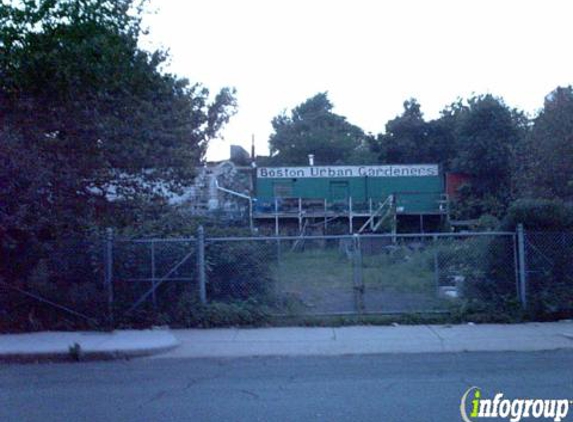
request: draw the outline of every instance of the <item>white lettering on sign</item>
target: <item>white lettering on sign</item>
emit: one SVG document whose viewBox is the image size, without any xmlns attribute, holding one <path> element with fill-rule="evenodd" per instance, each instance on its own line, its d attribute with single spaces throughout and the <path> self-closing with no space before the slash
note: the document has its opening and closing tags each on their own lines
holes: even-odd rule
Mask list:
<svg viewBox="0 0 573 422">
<path fill-rule="evenodd" d="M 257 169 L 257 178 L 320 178 L 373 177 L 413 177 L 436 176 L 440 175 L 438 165 L 432 164 L 430 165 L 391 165 L 369 166 L 324 166 L 302 167 L 262 167 Z"/>
</svg>

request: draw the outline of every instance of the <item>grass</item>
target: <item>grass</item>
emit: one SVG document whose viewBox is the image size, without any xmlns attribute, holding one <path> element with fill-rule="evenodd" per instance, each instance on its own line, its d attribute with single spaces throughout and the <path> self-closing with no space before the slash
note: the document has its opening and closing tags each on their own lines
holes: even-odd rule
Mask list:
<svg viewBox="0 0 573 422">
<path fill-rule="evenodd" d="M 361 274 L 355 274 L 353 256 L 348 257 L 342 248 L 337 245 L 322 246 L 299 251 L 282 251 L 279 264 L 275 263 L 272 268 L 273 278 L 277 281 L 279 302 L 277 307 L 280 314 L 295 315 L 351 313 L 359 313 L 361 309 L 371 312 L 415 312 L 421 310 L 433 311 L 445 309 L 450 306 L 452 301 L 438 298 L 434 266 L 433 253 L 429 250 L 412 250 L 406 247 L 372 251 L 362 257 L 362 262 L 358 269 Z M 362 285 L 355 286 L 355 278 L 362 281 Z"/>
<path fill-rule="evenodd" d="M 353 262 L 340 252 L 331 248 L 307 250 L 302 252 L 292 252 L 282 253 L 280 264 L 273 268 L 274 279 L 278 279 L 283 290 L 294 291 L 304 289 L 353 289 Z M 367 289 L 386 290 L 397 292 L 414 292 L 418 293 L 436 291 L 435 278 L 430 257 L 427 252 L 403 252 L 392 254 L 380 254 L 363 256 L 361 269 L 363 282 Z"/>
<path fill-rule="evenodd" d="M 402 293 L 408 292 L 415 293 L 428 293 L 436 291 L 436 278 L 431 264 L 431 257 L 425 252 L 401 251 L 400 253 L 394 254 L 383 254 L 364 256 L 362 268 L 365 287 L 368 289 L 381 290 L 387 290 Z"/>
<path fill-rule="evenodd" d="M 280 264 L 274 268 L 274 277 L 278 279 L 285 290 L 291 290 L 319 288 L 327 287 L 335 289 L 347 289 L 352 287 L 352 263 L 346 257 L 342 256 L 336 251 L 332 249 L 318 250 L 320 249 L 314 249 L 301 252 L 288 252 L 281 255 Z"/>
</svg>

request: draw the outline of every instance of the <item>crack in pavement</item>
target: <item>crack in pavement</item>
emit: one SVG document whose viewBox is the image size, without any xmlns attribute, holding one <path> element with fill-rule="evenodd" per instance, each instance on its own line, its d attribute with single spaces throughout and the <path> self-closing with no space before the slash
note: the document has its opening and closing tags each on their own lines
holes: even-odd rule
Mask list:
<svg viewBox="0 0 573 422">
<path fill-rule="evenodd" d="M 445 349 L 444 343 L 445 341 L 433 327 L 429 325 L 425 325 L 426 328 L 439 340 L 442 351 L 446 350 Z"/>
<path fill-rule="evenodd" d="M 235 328 L 233 336 L 231 341 L 234 342 L 235 342 L 237 337 L 239 333 L 239 329 L 237 328 Z"/>
<path fill-rule="evenodd" d="M 162 399 L 169 394 L 179 391 L 183 392 L 200 383 L 205 381 L 209 381 L 217 379 L 221 377 L 221 374 L 208 377 L 196 378 L 192 379 L 185 384 L 182 388 L 175 388 L 168 390 L 163 390 L 158 393 L 138 406 L 140 409 L 149 404 Z"/>
<path fill-rule="evenodd" d="M 256 399 L 260 399 L 260 396 L 257 394 L 251 391 L 244 389 L 238 389 L 237 391 L 244 394 L 248 395 Z"/>
</svg>

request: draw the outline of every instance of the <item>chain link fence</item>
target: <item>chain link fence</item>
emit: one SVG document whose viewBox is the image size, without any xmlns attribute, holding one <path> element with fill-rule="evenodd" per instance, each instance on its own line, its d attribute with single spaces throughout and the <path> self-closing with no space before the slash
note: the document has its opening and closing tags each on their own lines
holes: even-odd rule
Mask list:
<svg viewBox="0 0 573 422">
<path fill-rule="evenodd" d="M 472 235 L 439 234 L 431 235 L 376 235 L 251 238 L 241 240 L 226 238 L 211 240 L 219 247 L 208 250 L 208 261 L 218 261 L 220 266 L 208 266 L 207 292 L 217 291 L 210 299 L 220 301 L 252 297 L 266 304 L 276 315 L 333 315 L 375 313 L 402 313 L 447 311 L 467 300 L 482 300 L 500 304 L 509 297 L 516 301 L 519 281 L 516 269 L 516 249 L 514 232 Z"/>
<path fill-rule="evenodd" d="M 109 286 L 108 297 L 110 302 L 109 319 L 127 320 L 132 324 L 146 324 L 157 315 L 174 313 L 178 298 L 198 297 L 197 242 L 193 237 L 182 239 L 154 239 L 138 240 L 120 239 L 110 240 L 108 245 L 111 251 L 106 262 L 109 273 L 104 282 Z"/>
<path fill-rule="evenodd" d="M 193 238 L 136 240 L 109 237 L 98 241 L 64 241 L 45 243 L 42 248 L 13 254 L 19 265 L 12 265 L 8 277 L 0 280 L 2 330 L 9 326 L 30 329 L 63 329 L 71 327 L 140 326 L 177 321 L 182 324 L 193 325 L 199 321 L 194 313 L 220 306 L 235 306 L 238 313 L 247 307 L 252 311 L 282 316 L 388 314 L 430 313 L 460 310 L 469 304 L 480 305 L 496 312 L 523 307 L 537 315 L 573 311 L 573 233 L 527 232 L 514 232 L 354 235 L 290 237 L 209 237 L 200 232 Z"/>
<path fill-rule="evenodd" d="M 0 331 L 21 330 L 68 329 L 72 327 L 91 328 L 99 326 L 107 317 L 107 297 L 103 281 L 105 241 L 61 240 L 60 241 L 44 242 L 40 245 L 27 245 L 23 248 L 12 250 L 2 264 L 2 276 L 0 280 Z"/>
<path fill-rule="evenodd" d="M 529 308 L 538 313 L 558 313 L 573 310 L 573 232 L 526 232 L 524 246 L 525 257 L 524 264 L 527 281 L 526 290 Z"/>
</svg>

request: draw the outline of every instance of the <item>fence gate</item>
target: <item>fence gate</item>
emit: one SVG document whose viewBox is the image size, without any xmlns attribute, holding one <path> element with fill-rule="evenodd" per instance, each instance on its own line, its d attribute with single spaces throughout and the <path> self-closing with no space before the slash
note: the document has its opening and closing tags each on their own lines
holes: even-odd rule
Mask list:
<svg viewBox="0 0 573 422">
<path fill-rule="evenodd" d="M 270 242 L 269 246 L 274 251 L 272 260 L 270 264 L 270 275 L 273 281 L 276 298 L 273 312 L 278 314 L 297 315 L 353 314 L 359 311 L 360 305 L 359 297 L 361 280 L 355 271 L 356 267 L 355 239 L 351 236 L 321 236 L 300 238 L 292 237 L 279 238 Z"/>
</svg>

